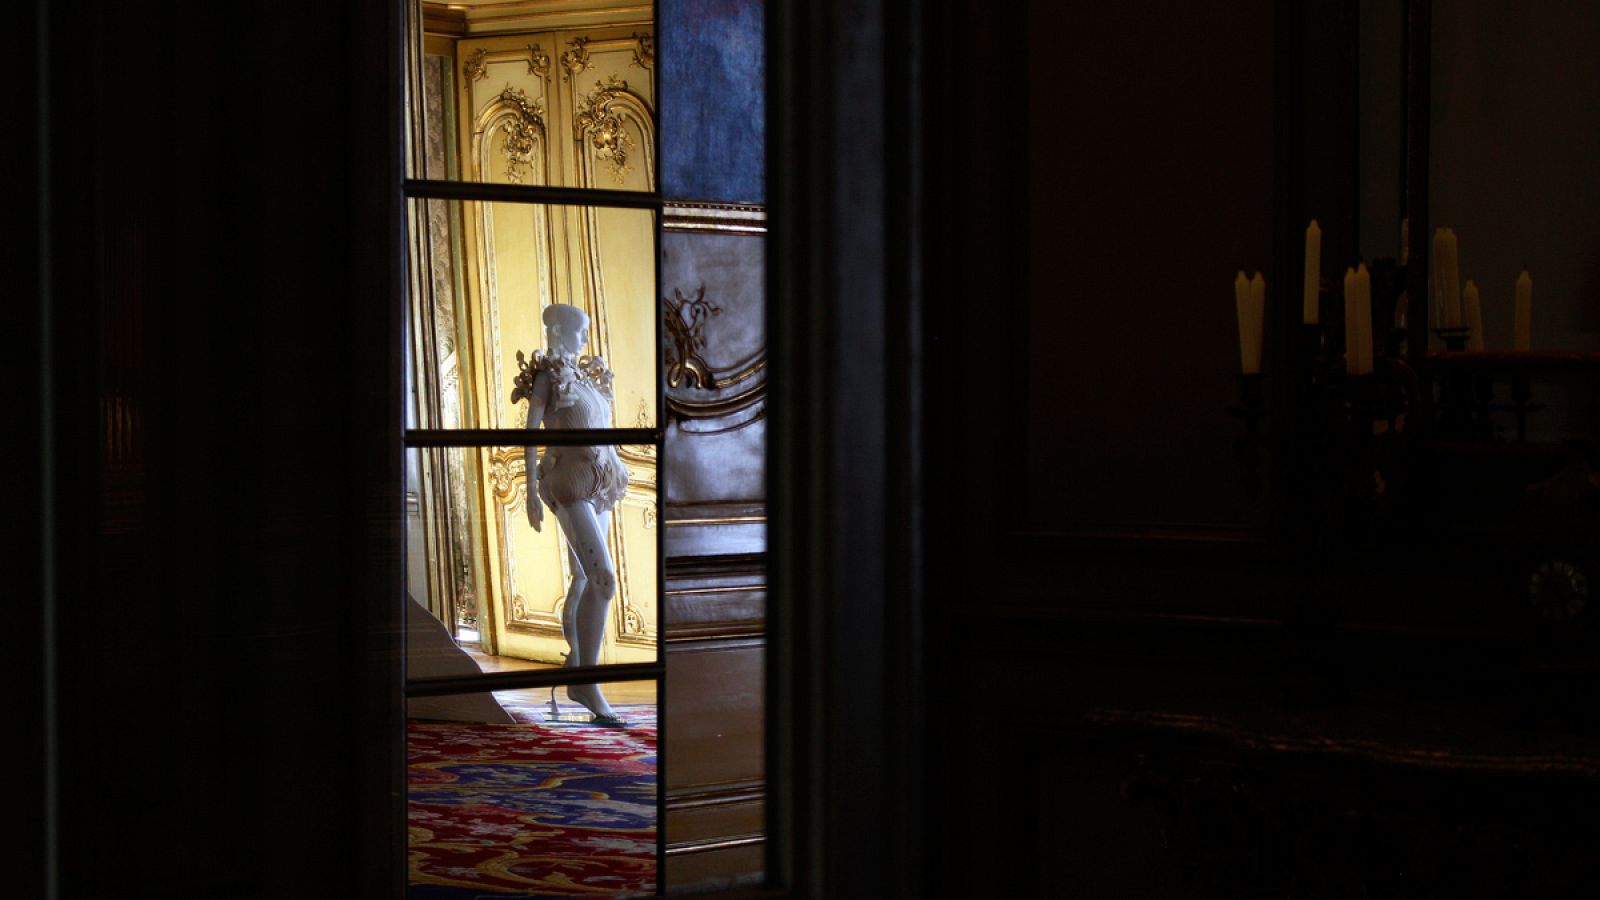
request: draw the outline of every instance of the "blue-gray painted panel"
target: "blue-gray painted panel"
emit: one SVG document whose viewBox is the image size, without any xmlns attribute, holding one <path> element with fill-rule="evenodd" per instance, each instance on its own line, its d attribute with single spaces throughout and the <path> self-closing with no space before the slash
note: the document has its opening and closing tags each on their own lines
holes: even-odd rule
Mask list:
<svg viewBox="0 0 1600 900">
<path fill-rule="evenodd" d="M 764 12 L 762 0 L 658 0 L 662 191 L 668 198 L 753 203 L 764 203 Z"/>
</svg>

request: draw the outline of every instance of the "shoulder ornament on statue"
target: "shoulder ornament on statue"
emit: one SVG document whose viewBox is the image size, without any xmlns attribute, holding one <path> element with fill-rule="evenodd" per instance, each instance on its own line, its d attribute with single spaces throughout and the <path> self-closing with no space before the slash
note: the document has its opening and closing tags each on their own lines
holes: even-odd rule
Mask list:
<svg viewBox="0 0 1600 900">
<path fill-rule="evenodd" d="M 570 407 L 574 401 L 571 390 L 578 381 L 588 382 L 608 401 L 613 399 L 613 374 L 602 357 L 585 355 L 577 358 L 534 350 L 531 363 L 520 349 L 516 355 L 519 371 L 513 380 L 512 402 L 516 403 L 533 398 L 536 376 L 542 372 L 548 376 L 550 387 L 550 407 L 555 410 Z"/>
</svg>

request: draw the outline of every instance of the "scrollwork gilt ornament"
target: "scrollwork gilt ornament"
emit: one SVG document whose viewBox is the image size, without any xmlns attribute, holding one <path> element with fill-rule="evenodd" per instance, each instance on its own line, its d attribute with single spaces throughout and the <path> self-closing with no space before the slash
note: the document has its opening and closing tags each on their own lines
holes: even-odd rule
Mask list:
<svg viewBox="0 0 1600 900">
<path fill-rule="evenodd" d="M 713 383 L 712 368 L 698 353 L 706 344 L 704 329 L 706 320 L 721 315 L 722 309 L 705 299 L 706 286 L 702 284 L 691 298 L 686 298 L 680 289 L 674 288 L 674 298 L 664 298 L 664 316 L 669 342 L 665 350 L 668 386 L 674 388 L 685 386 L 709 390 Z"/>
<path fill-rule="evenodd" d="M 529 100 L 522 90 L 508 85 L 499 96 L 499 101 L 512 107 L 515 114 L 503 121 L 500 127 L 505 136 L 504 153 L 507 159 L 507 179 L 513 183 L 521 183 L 531 171 L 533 154 L 544 131 L 543 100 Z"/>
<path fill-rule="evenodd" d="M 594 89 L 582 102 L 575 120 L 575 130 L 580 143 L 587 134 L 596 158 L 608 162 L 611 173 L 617 184 L 623 184 L 626 176 L 632 169 L 627 165 L 629 152 L 634 146 L 634 142 L 628 134 L 615 102 L 619 96 L 628 92 L 628 83 L 611 75 L 605 82 L 597 81 Z"/>
<path fill-rule="evenodd" d="M 491 463 L 490 473 L 493 485 L 497 494 L 503 495 L 509 492 L 512 484 L 508 466 L 505 461 L 497 459 Z"/>
<path fill-rule="evenodd" d="M 654 68 L 654 56 L 653 37 L 645 33 L 634 33 L 632 37 L 635 43 L 631 65 L 639 68 L 648 69 Z"/>
<path fill-rule="evenodd" d="M 469 83 L 487 78 L 486 60 L 488 55 L 488 49 L 480 48 L 463 64 L 463 73 Z"/>
<path fill-rule="evenodd" d="M 574 48 L 565 52 L 561 56 L 561 62 L 563 69 L 563 80 L 568 80 L 586 71 L 590 64 L 590 57 L 586 45 L 588 41 L 588 37 L 577 37 L 568 42 Z"/>
<path fill-rule="evenodd" d="M 494 455 L 490 462 L 489 471 L 490 479 L 496 499 L 504 506 L 514 509 L 518 506 L 524 490 L 525 476 L 520 452 L 508 456 Z"/>
<path fill-rule="evenodd" d="M 648 429 L 653 427 L 654 417 L 652 407 L 641 397 L 638 403 L 634 426 L 641 429 Z M 656 456 L 656 448 L 652 445 L 629 445 L 624 452 L 625 457 L 632 459 L 654 460 Z"/>
<path fill-rule="evenodd" d="M 529 57 L 528 62 L 528 74 L 536 76 L 548 81 L 550 73 L 551 61 L 549 55 L 544 52 L 541 45 L 537 43 L 528 44 Z"/>
</svg>

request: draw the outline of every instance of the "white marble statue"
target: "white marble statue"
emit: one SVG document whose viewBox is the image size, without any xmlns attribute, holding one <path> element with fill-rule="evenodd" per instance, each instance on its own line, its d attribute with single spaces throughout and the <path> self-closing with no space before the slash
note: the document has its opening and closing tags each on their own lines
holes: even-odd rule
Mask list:
<svg viewBox="0 0 1600 900">
<path fill-rule="evenodd" d="M 562 629 L 569 646 L 567 666 L 598 666 L 612 600 L 617 590 L 616 568 L 607 543 L 610 510 L 621 500 L 628 483 L 627 470 L 612 446 L 548 447 L 540 460 L 534 447 L 525 448 L 528 518 L 534 530 L 541 530 L 545 506 L 549 506 L 568 544 L 573 577 L 562 611 Z M 527 429 L 598 429 L 612 427 L 612 374 L 600 357 L 578 355 L 588 342 L 589 317 L 583 310 L 568 304 L 553 304 L 543 312 L 549 352 L 535 352 L 530 366 L 517 354 L 524 371 L 517 377 L 513 400 L 528 399 Z M 622 724 L 597 684 L 569 685 L 568 696 L 590 710 L 596 724 Z"/>
</svg>

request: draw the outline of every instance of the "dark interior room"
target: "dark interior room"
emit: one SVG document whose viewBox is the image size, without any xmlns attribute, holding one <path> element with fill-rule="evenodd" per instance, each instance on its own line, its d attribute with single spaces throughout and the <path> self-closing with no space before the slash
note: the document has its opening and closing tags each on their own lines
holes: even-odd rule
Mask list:
<svg viewBox="0 0 1600 900">
<path fill-rule="evenodd" d="M 23 386 L 11 478 L 23 583 L 7 653 L 18 732 L 10 897 L 460 899 L 569 896 L 1252 898 L 1591 898 L 1600 884 L 1600 610 L 1588 608 L 1600 554 L 1600 5 L 1493 0 L 1060 0 L 352 0 L 334 4 L 30 2 L 19 8 L 16 234 Z"/>
</svg>

